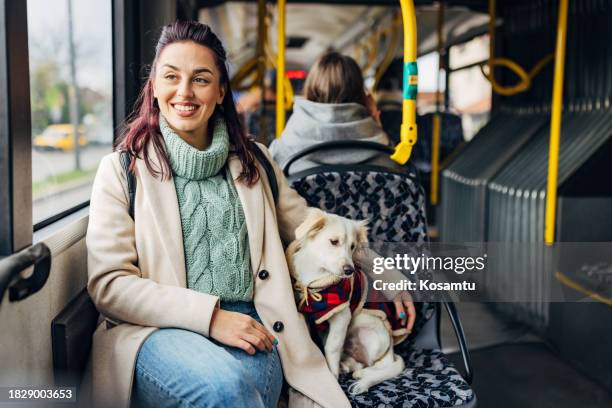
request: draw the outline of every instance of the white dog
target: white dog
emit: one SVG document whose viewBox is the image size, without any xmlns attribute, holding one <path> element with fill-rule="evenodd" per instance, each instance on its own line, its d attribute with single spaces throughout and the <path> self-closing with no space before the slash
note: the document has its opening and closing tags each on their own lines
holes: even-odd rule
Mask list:
<svg viewBox="0 0 612 408">
<path fill-rule="evenodd" d="M 393 328 L 389 320 L 395 314 L 392 304 L 366 302 L 368 284 L 366 275 L 357 268 L 354 261 L 360 248 L 367 245 L 367 230 L 365 221 L 353 221 L 336 215 L 328 214 L 316 209 L 311 209 L 306 219 L 296 230 L 296 238 L 287 249 L 286 254 L 293 279 L 299 309 L 306 317 L 320 331 L 324 346 L 324 353 L 330 370 L 337 378 L 340 372 L 351 373 L 357 381 L 348 388 L 353 395 L 365 392 L 372 386 L 400 374 L 404 368 L 404 360 L 394 353 L 394 345 L 406 338 L 408 333 L 405 328 Z"/>
</svg>

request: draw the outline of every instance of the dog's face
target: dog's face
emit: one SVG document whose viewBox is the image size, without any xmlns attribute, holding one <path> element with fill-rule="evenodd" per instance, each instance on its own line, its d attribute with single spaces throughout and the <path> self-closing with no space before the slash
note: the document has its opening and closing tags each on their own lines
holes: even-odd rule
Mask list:
<svg viewBox="0 0 612 408">
<path fill-rule="evenodd" d="M 367 244 L 367 221 L 354 221 L 316 209 L 310 209 L 305 221 L 296 230 L 296 245 L 294 245 L 294 256 L 293 263 L 296 271 L 300 276 L 295 276 L 306 284 L 327 275 L 333 275 L 339 277 L 350 277 L 355 271 L 353 256 L 360 246 Z"/>
</svg>

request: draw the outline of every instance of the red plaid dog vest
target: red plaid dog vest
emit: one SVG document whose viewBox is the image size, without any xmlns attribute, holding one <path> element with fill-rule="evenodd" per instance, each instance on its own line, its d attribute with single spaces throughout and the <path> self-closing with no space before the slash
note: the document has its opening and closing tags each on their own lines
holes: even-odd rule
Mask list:
<svg viewBox="0 0 612 408">
<path fill-rule="evenodd" d="M 409 334 L 405 327 L 401 325 L 401 321 L 397 316 L 393 302 L 384 301 L 382 295 L 375 292 L 368 298 L 369 283 L 365 273 L 359 270 L 348 278 L 339 278 L 329 286 L 319 288 L 313 287 L 305 288 L 295 284 L 296 295 L 298 302 L 298 310 L 303 313 L 310 324 L 315 327 L 320 334 L 326 332 L 329 328 L 328 319 L 335 314 L 349 307 L 352 315 L 361 312 L 372 314 L 384 321 L 385 325 L 394 338 L 394 344 L 400 344 Z M 310 286 L 320 286 L 315 284 Z M 376 297 L 380 298 L 380 302 Z"/>
</svg>

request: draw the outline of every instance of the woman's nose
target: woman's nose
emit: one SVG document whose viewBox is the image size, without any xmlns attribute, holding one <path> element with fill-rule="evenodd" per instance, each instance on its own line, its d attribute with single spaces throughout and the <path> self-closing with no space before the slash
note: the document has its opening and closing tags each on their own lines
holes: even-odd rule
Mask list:
<svg viewBox="0 0 612 408">
<path fill-rule="evenodd" d="M 180 82 L 179 86 L 178 93 L 177 91 L 178 96 L 184 97 L 186 98 L 193 97 L 193 91 L 191 81 L 186 80 Z"/>
</svg>

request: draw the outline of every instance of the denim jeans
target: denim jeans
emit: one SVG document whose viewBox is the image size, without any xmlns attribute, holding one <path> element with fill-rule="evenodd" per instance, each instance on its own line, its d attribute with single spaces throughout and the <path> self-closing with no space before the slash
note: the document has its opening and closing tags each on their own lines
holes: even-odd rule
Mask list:
<svg viewBox="0 0 612 408">
<path fill-rule="evenodd" d="M 283 382 L 283 374 L 276 346 L 272 352 L 259 351 L 254 355 L 250 355 L 240 349 L 218 343 L 214 340 L 193 332 L 181 329 L 165 328 L 156 331 L 148 337 L 142 345 L 137 357 L 132 396 L 132 407 L 276 407 L 278 402 Z M 221 309 L 247 314 L 260 321 L 252 302 L 238 302 L 226 303 L 222 302 Z"/>
</svg>

